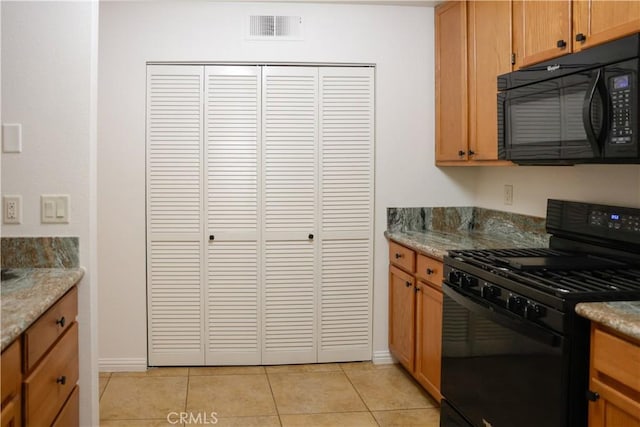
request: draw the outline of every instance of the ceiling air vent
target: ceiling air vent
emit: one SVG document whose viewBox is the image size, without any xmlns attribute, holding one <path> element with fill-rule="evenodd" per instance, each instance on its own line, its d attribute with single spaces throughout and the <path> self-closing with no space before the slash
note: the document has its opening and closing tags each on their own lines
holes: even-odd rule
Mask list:
<svg viewBox="0 0 640 427">
<path fill-rule="evenodd" d="M 299 16 L 285 16 L 263 15 L 253 15 L 249 17 L 249 31 L 248 38 L 256 40 L 302 40 L 302 18 Z"/>
</svg>

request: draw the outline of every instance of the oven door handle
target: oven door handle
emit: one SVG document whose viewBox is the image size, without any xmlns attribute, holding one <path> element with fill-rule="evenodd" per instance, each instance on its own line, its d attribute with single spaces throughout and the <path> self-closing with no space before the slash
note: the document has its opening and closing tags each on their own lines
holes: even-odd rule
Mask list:
<svg viewBox="0 0 640 427">
<path fill-rule="evenodd" d="M 442 291 L 456 302 L 470 311 L 480 315 L 505 327 L 551 347 L 559 347 L 562 342 L 562 337 L 539 326 L 500 307 L 498 307 L 483 300 L 479 301 L 474 297 L 466 294 L 462 294 L 443 282 Z"/>
</svg>

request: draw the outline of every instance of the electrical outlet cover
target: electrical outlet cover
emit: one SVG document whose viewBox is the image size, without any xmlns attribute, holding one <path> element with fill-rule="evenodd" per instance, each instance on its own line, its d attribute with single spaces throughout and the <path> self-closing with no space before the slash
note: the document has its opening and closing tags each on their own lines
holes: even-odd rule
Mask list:
<svg viewBox="0 0 640 427">
<path fill-rule="evenodd" d="M 22 224 L 22 197 L 19 195 L 5 195 L 3 198 L 3 224 Z"/>
</svg>

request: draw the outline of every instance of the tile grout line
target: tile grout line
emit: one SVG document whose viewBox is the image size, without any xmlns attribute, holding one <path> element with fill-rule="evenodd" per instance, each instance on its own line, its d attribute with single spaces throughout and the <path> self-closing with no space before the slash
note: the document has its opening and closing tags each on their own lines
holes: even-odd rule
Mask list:
<svg viewBox="0 0 640 427">
<path fill-rule="evenodd" d="M 270 378 L 270 375 L 267 369 L 265 367 L 265 374 L 267 378 L 267 380 L 274 404 L 274 405 L 278 419 L 279 425 L 283 427 L 283 423 L 280 414 L 278 406 L 272 386 Z"/>
<path fill-rule="evenodd" d="M 362 396 L 360 392 L 357 387 L 353 383 L 347 372 L 343 367 L 343 365 L 339 365 L 343 373 L 357 394 L 360 399 L 365 406 L 376 424 L 376 425 L 381 426 L 377 419 L 375 417 L 372 410 L 371 409 Z"/>
</svg>

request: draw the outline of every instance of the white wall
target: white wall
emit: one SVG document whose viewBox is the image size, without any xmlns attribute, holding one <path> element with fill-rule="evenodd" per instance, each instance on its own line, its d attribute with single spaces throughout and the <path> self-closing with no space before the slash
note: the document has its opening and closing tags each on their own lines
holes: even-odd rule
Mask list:
<svg viewBox="0 0 640 427">
<path fill-rule="evenodd" d="M 434 167 L 434 43 L 433 8 L 359 5 L 280 4 L 182 2 L 101 2 L 100 9 L 98 159 L 100 298 L 99 354 L 101 366 L 129 368 L 143 366 L 146 360 L 145 219 L 145 61 L 347 62 L 376 64 L 376 145 L 374 329 L 374 352 L 382 359 L 387 354 L 387 243 L 383 235 L 386 225 L 386 207 L 393 206 L 463 205 L 470 204 L 473 172 L 468 170 L 440 170 Z M 245 41 L 243 31 L 243 22 L 249 14 L 301 15 L 304 21 L 304 41 L 286 42 Z"/>
<path fill-rule="evenodd" d="M 21 194 L 23 199 L 23 223 L 19 225 L 3 225 L 3 236 L 80 236 L 80 263 L 88 269 L 79 287 L 80 359 L 80 389 L 81 425 L 96 425 L 98 419 L 96 322 L 97 318 L 95 220 L 95 176 L 97 61 L 96 45 L 98 2 L 3 2 L 2 9 L 2 118 L 5 123 L 22 123 L 23 151 L 18 154 L 4 154 L 2 158 L 2 194 Z M 40 195 L 44 193 L 58 193 L 69 194 L 71 198 L 70 224 L 58 225 L 40 224 Z"/>
<path fill-rule="evenodd" d="M 546 216 L 546 203 L 548 198 L 562 199 L 634 207 L 640 208 L 640 165 L 578 165 L 574 166 L 529 166 L 494 168 L 479 168 L 476 184 L 474 205 L 482 207 L 503 210 L 543 217 Z M 513 205 L 509 206 L 503 204 L 503 191 L 505 183 L 513 185 Z"/>
</svg>

